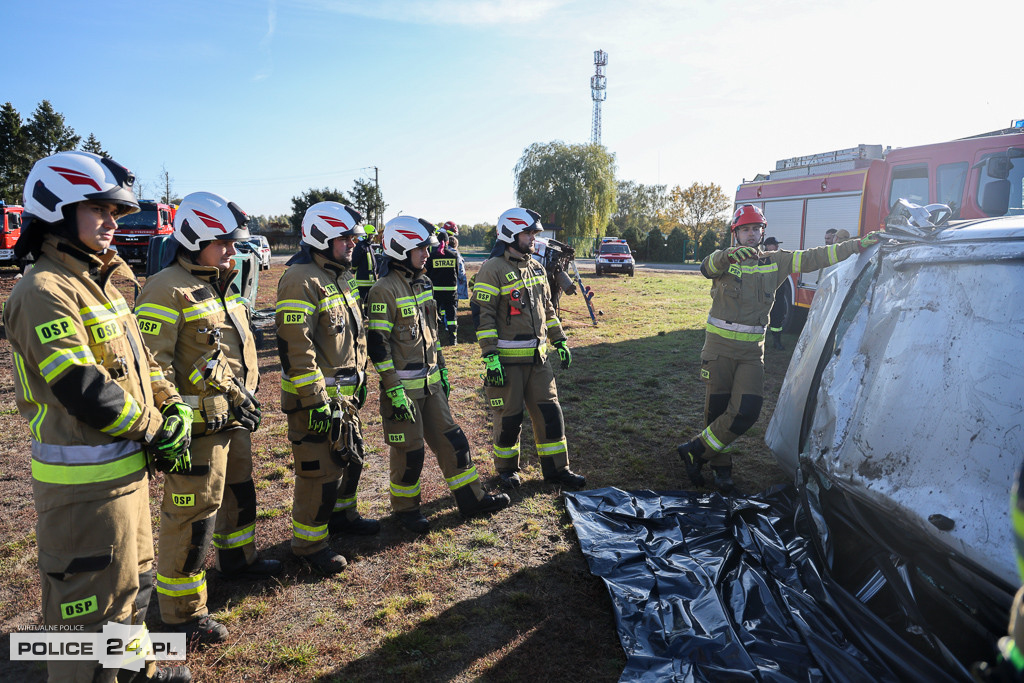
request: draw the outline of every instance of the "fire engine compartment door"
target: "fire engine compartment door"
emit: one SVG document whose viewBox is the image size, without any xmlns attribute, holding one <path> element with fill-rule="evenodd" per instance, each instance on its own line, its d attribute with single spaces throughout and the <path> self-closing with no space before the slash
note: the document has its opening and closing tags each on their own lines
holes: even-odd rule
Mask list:
<svg viewBox="0 0 1024 683">
<path fill-rule="evenodd" d="M 804 248 L 823 246 L 825 233 L 828 229 L 847 230 L 852 237 L 858 235 L 861 217 L 862 194 L 858 193 L 853 195 L 821 197 L 808 200 L 805 227 L 805 237 Z M 818 271 L 805 273 L 800 276 L 800 284 L 804 286 L 817 286 Z"/>
<path fill-rule="evenodd" d="M 927 681 L 964 680 L 964 670 L 956 677 L 910 645 L 824 570 L 811 537 L 807 503 L 792 485 L 747 498 L 731 498 L 680 491 L 625 491 L 612 487 L 566 494 L 566 504 L 591 572 L 603 579 L 610 593 L 618 634 L 628 659 L 620 681 L 822 680 Z"/>
</svg>

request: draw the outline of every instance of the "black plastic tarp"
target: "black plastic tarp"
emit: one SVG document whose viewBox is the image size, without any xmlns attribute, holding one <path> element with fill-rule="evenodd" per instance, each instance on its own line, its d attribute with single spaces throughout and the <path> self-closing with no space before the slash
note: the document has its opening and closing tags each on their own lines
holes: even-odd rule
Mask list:
<svg viewBox="0 0 1024 683">
<path fill-rule="evenodd" d="M 749 498 L 725 498 L 719 495 L 684 492 L 623 491 L 614 487 L 566 494 L 567 506 L 592 573 L 602 578 L 610 591 L 619 637 L 629 660 L 620 680 L 697 681 L 848 681 L 961 680 L 965 671 L 945 671 L 912 647 L 828 575 L 815 555 L 815 545 L 798 531 L 810 524 L 795 489 L 790 485 Z"/>
</svg>

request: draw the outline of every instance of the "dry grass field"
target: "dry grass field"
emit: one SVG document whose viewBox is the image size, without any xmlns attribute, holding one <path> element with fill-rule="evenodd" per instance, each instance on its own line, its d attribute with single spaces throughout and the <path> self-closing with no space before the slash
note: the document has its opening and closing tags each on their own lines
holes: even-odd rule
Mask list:
<svg viewBox="0 0 1024 683">
<path fill-rule="evenodd" d="M 279 364 L 271 327 L 259 355 L 264 423 L 253 439 L 254 476 L 258 498 L 257 545 L 266 556 L 285 561 L 285 573 L 276 582 L 228 583 L 209 571 L 210 609 L 232 631 L 227 643 L 190 654 L 188 663 L 197 681 L 523 681 L 615 681 L 625 661 L 615 630 L 610 600 L 601 581 L 589 574 L 559 492 L 543 484 L 528 423 L 524 428 L 525 485 L 512 494 L 512 506 L 489 518 L 463 521 L 434 461 L 428 456 L 423 475 L 423 502 L 433 530 L 423 537 L 406 532 L 391 518 L 387 494 L 388 470 L 374 379 L 369 404 L 362 409 L 368 456 L 358 504 L 362 515 L 382 519 L 382 534 L 367 538 L 332 538 L 332 545 L 349 559 L 350 565 L 338 578 L 320 579 L 289 558 L 290 516 L 294 475 L 284 417 L 279 411 Z M 703 427 L 703 389 L 698 374 L 709 283 L 696 272 L 656 272 L 638 268 L 636 277 L 583 275 L 595 291 L 600 325 L 592 326 L 580 296 L 565 297 L 562 319 L 574 353 L 570 370 L 556 369 L 573 469 L 587 476 L 588 487 L 667 490 L 689 487 L 673 447 Z M 9 632 L 41 621 L 27 427 L 15 407 L 12 363 L 6 339 L 0 339 L 0 566 L 1 680 L 44 681 L 42 664 L 8 662 Z M 445 349 L 452 382 L 451 410 L 469 438 L 477 467 L 488 489 L 494 486 L 489 443 L 490 426 L 480 379 L 482 369 L 467 309 L 462 301 L 459 345 Z M 744 492 L 754 493 L 784 479 L 762 441 L 795 339 L 787 335 L 785 352 L 767 352 L 766 404 L 758 423 L 742 441 L 736 461 L 736 482 Z M 282 264 L 262 274 L 257 308 L 272 308 Z M 154 532 L 159 534 L 160 475 L 150 485 Z M 15 279 L 13 270 L 0 272 L 0 298 L 5 299 Z M 147 620 L 152 630 L 161 631 L 155 597 Z"/>
</svg>

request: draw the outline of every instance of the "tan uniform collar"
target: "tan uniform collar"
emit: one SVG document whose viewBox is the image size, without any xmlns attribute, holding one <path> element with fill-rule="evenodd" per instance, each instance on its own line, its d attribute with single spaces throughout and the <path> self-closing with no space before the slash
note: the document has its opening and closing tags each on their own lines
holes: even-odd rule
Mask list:
<svg viewBox="0 0 1024 683">
<path fill-rule="evenodd" d="M 81 245 L 76 244 L 66 237 L 50 234 L 45 239 L 42 246 L 42 253 L 54 261 L 83 278 L 90 278 L 98 281 L 102 277 L 107 276 L 108 271 L 112 273 L 123 268 L 125 276 L 135 281 L 134 275 L 129 267 L 117 254 L 114 250 L 108 249 L 101 253 L 96 253 L 83 249 Z"/>
<path fill-rule="evenodd" d="M 183 253 L 179 253 L 177 259 L 177 263 L 190 274 L 199 279 L 221 289 L 225 288 L 235 275 L 238 268 L 233 268 L 223 274 L 218 267 L 212 266 L 204 266 L 193 262 Z"/>
<path fill-rule="evenodd" d="M 318 251 L 312 251 L 311 253 L 314 263 L 322 269 L 336 273 L 337 277 L 344 277 L 348 279 L 349 266 L 345 266 L 335 261 L 330 259 L 325 255 Z"/>
</svg>

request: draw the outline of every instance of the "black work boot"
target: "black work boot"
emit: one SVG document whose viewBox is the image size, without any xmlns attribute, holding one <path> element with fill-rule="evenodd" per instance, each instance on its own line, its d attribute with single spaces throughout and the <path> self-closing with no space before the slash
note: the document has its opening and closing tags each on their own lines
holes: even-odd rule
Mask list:
<svg viewBox="0 0 1024 683">
<path fill-rule="evenodd" d="M 714 485 L 722 494 L 736 493 L 736 488 L 732 476 L 732 468 L 730 464 L 726 466 L 711 466 L 714 473 Z"/>
<path fill-rule="evenodd" d="M 309 555 L 294 555 L 298 560 L 312 569 L 313 571 L 322 576 L 330 576 L 335 575 L 344 570 L 347 565 L 346 559 L 328 546 L 318 551 Z"/>
<path fill-rule="evenodd" d="M 510 471 L 504 471 L 498 472 L 498 477 L 497 482 L 500 487 L 510 490 L 519 488 L 522 483 L 517 471 L 514 470 Z"/>
<path fill-rule="evenodd" d="M 685 467 L 687 476 L 694 487 L 704 487 L 706 482 L 701 470 L 703 466 L 707 461 L 702 456 L 704 452 L 704 447 L 702 442 L 698 438 L 677 446 L 677 453 L 682 460 Z"/>
<path fill-rule="evenodd" d="M 221 569 L 221 573 L 224 578 L 228 580 L 259 580 L 272 578 L 281 574 L 283 566 L 279 560 L 258 558 L 255 561 L 242 568 L 235 570 Z"/>
<path fill-rule="evenodd" d="M 330 534 L 361 535 L 369 536 L 379 533 L 381 526 L 379 521 L 374 519 L 365 518 L 358 516 L 354 519 L 350 519 L 343 513 L 339 514 L 332 514 L 328 526 Z"/>
<path fill-rule="evenodd" d="M 417 509 L 412 511 L 396 512 L 395 516 L 401 525 L 405 528 L 415 533 L 425 533 L 429 531 L 430 525 L 429 520 Z"/>
<path fill-rule="evenodd" d="M 552 475 L 543 477 L 546 483 L 555 485 L 574 490 L 579 490 L 585 487 L 586 481 L 585 476 L 574 473 L 568 467 L 563 470 L 557 471 Z"/>
<path fill-rule="evenodd" d="M 222 624 L 214 620 L 211 615 L 207 614 L 190 621 L 180 624 L 168 625 L 169 630 L 185 634 L 188 648 L 203 646 L 222 642 L 228 638 L 228 629 Z"/>
<path fill-rule="evenodd" d="M 510 499 L 508 495 L 504 493 L 486 494 L 478 501 L 462 513 L 466 517 L 470 517 L 482 515 L 495 512 L 507 507 L 510 503 Z"/>
<path fill-rule="evenodd" d="M 145 679 L 148 683 L 191 683 L 192 679 L 190 669 L 186 666 L 175 666 L 157 670 L 152 677 Z"/>
</svg>

